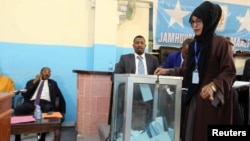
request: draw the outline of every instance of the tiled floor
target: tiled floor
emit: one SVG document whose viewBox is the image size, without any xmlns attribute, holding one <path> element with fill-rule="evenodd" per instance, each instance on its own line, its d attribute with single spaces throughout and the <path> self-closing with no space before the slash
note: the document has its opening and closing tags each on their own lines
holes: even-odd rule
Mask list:
<svg viewBox="0 0 250 141">
<path fill-rule="evenodd" d="M 84 137 L 77 137 L 77 141 L 100 141 L 100 137 L 96 135 L 96 136 L 88 137 L 82 138 Z"/>
<path fill-rule="evenodd" d="M 62 127 L 61 130 L 61 137 L 60 141 L 76 141 L 77 131 L 76 133 L 75 127 Z M 38 140 L 35 138 L 37 137 L 36 134 L 29 134 L 25 135 L 22 135 L 22 141 L 34 141 Z M 54 134 L 55 133 L 51 132 L 47 134 L 46 137 L 46 141 L 54 141 Z M 14 139 L 14 135 L 11 135 L 11 141 L 12 141 L 16 140 Z M 93 141 L 95 140 L 91 140 L 89 141 Z"/>
<path fill-rule="evenodd" d="M 62 127 L 61 130 L 61 136 L 60 141 L 104 141 L 106 137 L 109 133 L 109 125 L 105 124 L 101 124 L 99 128 L 100 135 L 90 136 L 92 137 L 86 137 L 78 136 L 77 133 L 75 126 L 66 127 Z M 22 141 L 37 141 L 37 138 L 36 134 L 29 134 L 25 135 L 22 135 Z M 54 134 L 55 133 L 51 132 L 46 135 L 46 141 L 54 141 Z M 9 141 L 13 141 L 15 140 L 14 135 L 11 135 L 11 140 Z M 101 137 L 102 139 L 99 138 Z"/>
</svg>

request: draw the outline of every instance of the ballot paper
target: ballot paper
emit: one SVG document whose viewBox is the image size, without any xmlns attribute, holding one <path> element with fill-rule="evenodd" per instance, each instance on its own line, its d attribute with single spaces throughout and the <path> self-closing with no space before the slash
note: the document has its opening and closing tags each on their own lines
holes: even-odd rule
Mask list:
<svg viewBox="0 0 250 141">
<path fill-rule="evenodd" d="M 29 115 L 27 116 L 12 116 L 11 119 L 11 124 L 21 123 L 30 122 L 34 122 L 35 121 L 35 117 L 34 119 L 33 115 Z"/>
</svg>

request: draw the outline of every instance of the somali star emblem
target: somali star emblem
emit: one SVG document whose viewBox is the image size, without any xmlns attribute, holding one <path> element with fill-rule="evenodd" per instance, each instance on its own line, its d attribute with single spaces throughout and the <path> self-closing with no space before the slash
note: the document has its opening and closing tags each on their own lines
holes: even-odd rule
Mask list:
<svg viewBox="0 0 250 141">
<path fill-rule="evenodd" d="M 175 7 L 175 9 L 171 10 L 172 9 L 167 9 L 163 10 L 169 15 L 170 15 L 171 19 L 170 19 L 168 27 L 172 26 L 176 21 L 182 28 L 184 28 L 183 21 L 183 17 L 184 17 L 191 12 L 186 11 L 183 11 L 182 12 L 180 3 L 178 0 L 177 3 Z"/>
<path fill-rule="evenodd" d="M 249 31 L 250 31 L 250 25 L 249 27 L 250 19 L 250 13 L 248 8 L 244 17 L 240 17 L 238 16 L 237 18 L 240 22 L 241 24 L 237 32 L 239 32 L 245 29 Z"/>
</svg>

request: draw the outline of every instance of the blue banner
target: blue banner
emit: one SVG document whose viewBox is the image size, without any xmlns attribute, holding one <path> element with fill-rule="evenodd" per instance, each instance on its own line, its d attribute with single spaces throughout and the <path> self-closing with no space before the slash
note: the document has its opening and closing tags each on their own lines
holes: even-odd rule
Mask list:
<svg viewBox="0 0 250 141">
<path fill-rule="evenodd" d="M 182 42 L 187 38 L 193 37 L 194 33 L 189 22 L 189 18 L 193 10 L 204 1 L 202 0 L 156 0 L 154 8 L 154 49 L 158 49 L 161 46 L 169 46 L 180 47 Z M 242 2 L 245 0 L 237 0 L 239 1 L 231 0 L 235 2 L 227 3 L 221 0 L 215 0 L 212 2 L 219 4 L 223 11 L 222 17 L 216 30 L 216 34 L 229 37 L 231 38 L 232 43 L 234 43 L 234 49 L 235 51 L 239 50 L 248 51 L 250 50 L 250 6 L 249 1 L 247 4 Z"/>
</svg>

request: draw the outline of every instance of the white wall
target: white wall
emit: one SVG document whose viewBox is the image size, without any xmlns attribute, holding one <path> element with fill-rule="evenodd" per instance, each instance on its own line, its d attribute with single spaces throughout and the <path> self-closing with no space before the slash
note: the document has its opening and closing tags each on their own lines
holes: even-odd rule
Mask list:
<svg viewBox="0 0 250 141">
<path fill-rule="evenodd" d="M 0 0 L 0 41 L 5 42 L 28 43 L 40 44 L 84 46 L 90 46 L 94 43 L 115 44 L 118 46 L 131 47 L 133 37 L 139 34 L 143 35 L 148 40 L 148 10 L 149 4 L 145 3 L 137 2 L 136 14 L 133 20 L 129 21 L 125 21 L 119 25 L 118 10 L 118 0 L 95 0 L 94 4 L 91 0 L 21 0 Z M 122 3 L 127 3 L 127 1 L 122 0 Z"/>
<path fill-rule="evenodd" d="M 23 0 L 0 0 L 0 41 L 14 42 L 23 43 L 54 44 L 65 45 L 73 45 L 80 46 L 86 44 L 88 44 L 88 40 L 82 40 L 88 37 L 89 24 L 88 20 L 91 15 L 91 12 L 88 0 Z"/>
<path fill-rule="evenodd" d="M 118 24 L 118 28 L 117 33 L 118 31 L 117 45 L 121 47 L 128 47 L 128 46 L 132 47 L 132 43 L 133 39 L 136 35 L 141 35 L 145 37 L 146 41 L 148 41 L 149 35 L 149 12 L 150 4 L 148 3 L 138 3 L 140 2 L 136 3 L 136 8 L 135 15 L 132 20 L 130 20 L 120 21 L 120 24 Z"/>
</svg>

